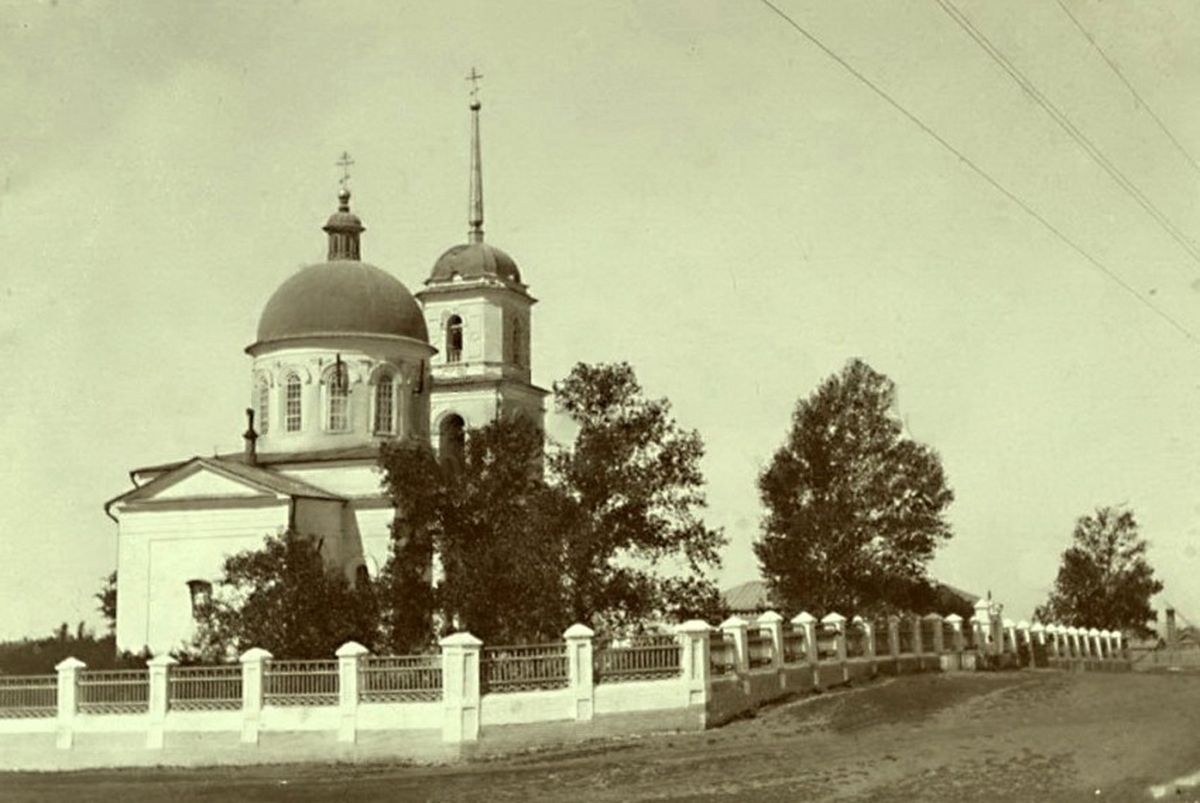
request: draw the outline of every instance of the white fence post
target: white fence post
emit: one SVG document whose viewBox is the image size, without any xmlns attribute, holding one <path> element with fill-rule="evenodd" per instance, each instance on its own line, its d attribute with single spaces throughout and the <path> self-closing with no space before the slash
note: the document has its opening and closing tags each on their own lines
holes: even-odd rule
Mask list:
<svg viewBox="0 0 1200 803">
<path fill-rule="evenodd" d="M 443 688 L 444 708 L 443 741 L 451 743 L 473 742 L 478 740 L 480 729 L 481 699 L 480 686 L 482 641 L 468 632 L 458 632 L 439 640 L 443 661 Z"/>
<path fill-rule="evenodd" d="M 912 633 L 912 643 L 913 653 L 917 658 L 917 666 L 919 671 L 923 667 L 923 663 L 920 658 L 924 651 L 923 637 L 921 624 L 922 620 L 921 616 L 917 614 L 912 614 L 908 617 Z"/>
<path fill-rule="evenodd" d="M 849 682 L 849 670 L 847 664 L 847 643 L 846 620 L 840 613 L 832 612 L 822 618 L 821 624 L 833 627 L 835 634 L 835 644 L 836 658 L 842 669 L 843 682 Z"/>
<path fill-rule="evenodd" d="M 889 615 L 887 619 L 888 627 L 889 652 L 891 657 L 897 662 L 897 667 L 900 653 L 900 618 L 896 615 Z"/>
<path fill-rule="evenodd" d="M 257 744 L 259 740 L 260 721 L 263 703 L 265 663 L 273 657 L 271 653 L 261 648 L 251 648 L 242 654 L 239 659 L 242 666 L 242 700 L 243 720 L 241 742 L 249 744 Z"/>
<path fill-rule="evenodd" d="M 169 655 L 154 656 L 147 661 L 149 686 L 148 693 L 148 724 L 146 748 L 161 749 L 164 745 L 164 735 L 165 721 L 168 710 L 168 688 L 170 667 L 179 662 Z"/>
<path fill-rule="evenodd" d="M 85 663 L 73 657 L 69 657 L 59 662 L 55 667 L 57 674 L 57 704 L 56 747 L 60 749 L 69 749 L 73 746 L 74 722 L 77 710 L 77 684 L 79 671 L 87 667 Z"/>
<path fill-rule="evenodd" d="M 745 674 L 749 668 L 748 643 L 748 623 L 739 617 L 733 615 L 720 624 L 720 629 L 731 636 L 735 646 L 736 660 L 736 669 L 739 674 Z"/>
<path fill-rule="evenodd" d="M 783 617 L 777 612 L 772 609 L 758 616 L 757 623 L 769 632 L 772 643 L 773 658 L 772 665 L 775 669 L 783 668 L 784 660 L 783 627 Z"/>
<path fill-rule="evenodd" d="M 363 645 L 354 641 L 347 641 L 334 652 L 338 660 L 339 701 L 339 717 L 338 742 L 355 743 L 357 736 L 357 712 L 359 700 L 359 677 L 360 659 L 370 651 Z"/>
<path fill-rule="evenodd" d="M 806 611 L 803 611 L 792 618 L 792 624 L 803 629 L 805 648 L 805 660 L 812 672 L 814 688 L 821 688 L 820 678 L 816 629 L 817 619 Z"/>
<path fill-rule="evenodd" d="M 700 620 L 689 620 L 677 626 L 674 631 L 681 644 L 680 654 L 683 690 L 687 707 L 698 709 L 701 726 L 706 725 L 711 673 L 709 650 L 709 639 L 712 628 L 707 622 Z"/>
<path fill-rule="evenodd" d="M 953 612 L 945 618 L 945 622 L 950 624 L 952 631 L 952 640 L 951 649 L 956 653 L 961 654 L 965 647 L 962 629 L 963 621 L 961 616 Z"/>
<path fill-rule="evenodd" d="M 594 630 L 580 623 L 576 623 L 569 627 L 563 634 L 566 643 L 570 681 L 571 699 L 569 717 L 581 722 L 593 720 L 594 712 L 593 642 Z"/>
</svg>

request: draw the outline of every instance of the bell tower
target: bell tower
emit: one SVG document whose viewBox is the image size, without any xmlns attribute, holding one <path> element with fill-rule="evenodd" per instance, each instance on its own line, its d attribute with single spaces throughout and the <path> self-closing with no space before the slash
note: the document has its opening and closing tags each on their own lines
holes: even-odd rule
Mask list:
<svg viewBox="0 0 1200 803">
<path fill-rule="evenodd" d="M 536 301 L 528 292 L 515 262 L 509 255 L 485 241 L 478 80 L 483 77 L 473 69 L 467 79 L 473 83 L 470 105 L 471 144 L 467 242 L 449 249 L 439 257 L 423 290 L 416 294 L 423 307 L 431 343 L 439 352 L 431 359 L 431 434 L 438 451 L 461 448 L 463 428 L 482 426 L 502 414 L 521 414 L 542 426 L 547 391 L 531 383 L 531 336 L 532 308 Z"/>
</svg>

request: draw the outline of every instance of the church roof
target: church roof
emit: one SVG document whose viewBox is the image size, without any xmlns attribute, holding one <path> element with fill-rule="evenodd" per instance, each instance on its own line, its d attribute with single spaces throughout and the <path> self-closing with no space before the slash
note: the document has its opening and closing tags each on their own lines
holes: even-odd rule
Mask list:
<svg viewBox="0 0 1200 803">
<path fill-rule="evenodd" d="M 397 278 L 375 266 L 356 260 L 335 260 L 305 267 L 285 281 L 274 293 L 265 306 L 258 325 L 257 341 L 261 343 L 310 336 L 335 335 L 355 335 L 404 337 L 428 344 L 427 328 L 420 307 L 409 291 Z"/>
<path fill-rule="evenodd" d="M 319 450 L 269 453 L 257 452 L 256 466 L 312 463 L 351 460 L 376 460 L 379 455 L 379 448 L 373 445 L 356 446 Z M 217 454 L 211 458 L 193 458 L 132 469 L 131 474 L 160 473 L 178 468 L 196 459 L 215 460 L 225 465 L 239 465 L 255 468 L 247 465 L 244 451 Z M 272 471 L 272 476 L 280 476 Z"/>
<path fill-rule="evenodd" d="M 152 499 L 162 491 L 180 481 L 201 471 L 206 471 L 247 486 L 266 494 L 333 501 L 346 501 L 345 497 L 335 494 L 303 481 L 259 466 L 220 458 L 193 457 L 164 470 L 150 481 L 108 501 L 104 506 L 106 513 L 117 503 Z M 215 494 L 212 498 L 219 498 L 225 494 Z"/>
<path fill-rule="evenodd" d="M 456 277 L 466 280 L 493 278 L 520 285 L 521 281 L 519 270 L 514 260 L 503 251 L 487 243 L 481 241 L 453 246 L 441 255 L 436 262 L 426 284 L 441 283 L 454 281 Z"/>
</svg>

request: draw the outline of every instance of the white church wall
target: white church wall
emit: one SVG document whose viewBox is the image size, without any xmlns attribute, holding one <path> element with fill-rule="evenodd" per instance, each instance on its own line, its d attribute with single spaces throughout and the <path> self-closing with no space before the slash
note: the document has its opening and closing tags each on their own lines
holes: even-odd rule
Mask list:
<svg viewBox="0 0 1200 803">
<path fill-rule="evenodd" d="M 377 497 L 382 493 L 382 474 L 378 466 L 373 463 L 361 464 L 327 464 L 304 466 L 279 466 L 277 470 L 282 474 L 305 482 L 334 494 L 347 497 Z"/>
<path fill-rule="evenodd" d="M 288 525 L 289 501 L 276 500 L 186 509 L 129 509 L 121 511 L 118 538 L 118 589 L 117 648 L 136 652 L 147 646 L 156 654 L 167 652 L 192 638 L 193 626 L 189 580 L 217 580 L 225 557 L 234 552 L 261 547 L 264 537 L 282 530 Z"/>
</svg>

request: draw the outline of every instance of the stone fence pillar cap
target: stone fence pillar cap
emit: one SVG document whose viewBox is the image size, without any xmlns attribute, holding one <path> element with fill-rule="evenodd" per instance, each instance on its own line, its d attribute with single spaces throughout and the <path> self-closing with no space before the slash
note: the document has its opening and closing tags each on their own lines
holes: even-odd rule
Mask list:
<svg viewBox="0 0 1200 803">
<path fill-rule="evenodd" d="M 935 612 L 932 612 L 927 614 L 922 618 L 928 621 L 942 621 L 943 617 L 939 614 Z"/>
<path fill-rule="evenodd" d="M 944 621 L 954 623 L 961 623 L 963 620 L 961 616 L 956 613 L 952 613 L 945 617 Z"/>
<path fill-rule="evenodd" d="M 1006 628 L 1013 628 L 1017 626 L 1011 619 L 1005 618 L 1002 621 L 1002 626 Z"/>
<path fill-rule="evenodd" d="M 736 615 L 732 615 L 723 622 L 718 627 L 725 628 L 747 627 L 749 623 L 744 619 Z"/>
<path fill-rule="evenodd" d="M 821 622 L 825 624 L 840 624 L 845 622 L 846 618 L 840 614 L 835 612 L 831 612 L 822 618 Z"/>
<path fill-rule="evenodd" d="M 579 623 L 574 623 L 563 633 L 563 637 L 567 639 L 585 639 L 594 637 L 595 631 L 586 625 Z"/>
<path fill-rule="evenodd" d="M 268 660 L 274 657 L 272 653 L 262 648 L 254 647 L 245 651 L 239 658 L 240 662 L 245 663 L 263 660 Z"/>
<path fill-rule="evenodd" d="M 168 654 L 150 657 L 146 662 L 147 666 L 152 667 L 170 666 L 178 664 L 180 662 Z"/>
<path fill-rule="evenodd" d="M 1049 629 L 1041 623 L 1035 621 L 1030 627 L 1031 630 L 1035 632 L 1043 632 Z"/>
<path fill-rule="evenodd" d="M 776 611 L 772 610 L 768 610 L 757 617 L 757 621 L 760 623 L 772 624 L 784 621 L 783 616 Z"/>
<path fill-rule="evenodd" d="M 54 666 L 58 672 L 67 669 L 81 669 L 86 668 L 86 664 L 82 661 L 74 657 L 67 657 Z"/>
<path fill-rule="evenodd" d="M 362 644 L 355 641 L 348 641 L 339 647 L 335 653 L 335 657 L 357 657 L 369 653 L 370 650 Z"/>
<path fill-rule="evenodd" d="M 1088 630 L 1088 634 L 1092 636 L 1096 636 L 1100 634 L 1097 628 L 1093 627 Z"/>
<path fill-rule="evenodd" d="M 711 632 L 713 628 L 705 620 L 694 619 L 683 622 L 675 627 L 675 632 L 685 634 L 706 633 Z"/>
<path fill-rule="evenodd" d="M 984 599 L 979 599 L 974 605 L 974 610 L 978 612 L 990 612 L 991 606 L 989 602 Z"/>
<path fill-rule="evenodd" d="M 466 647 L 482 647 L 483 641 L 468 632 L 463 631 L 454 633 L 439 640 L 439 646 L 446 647 L 453 647 L 457 646 Z"/>
<path fill-rule="evenodd" d="M 1029 629 L 1031 624 L 1026 620 L 1022 619 L 1017 621 L 1016 627 L 1020 629 Z"/>
<path fill-rule="evenodd" d="M 803 611 L 793 617 L 792 622 L 796 624 L 811 624 L 817 621 L 814 616 L 806 611 Z"/>
</svg>

